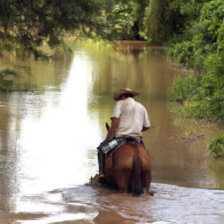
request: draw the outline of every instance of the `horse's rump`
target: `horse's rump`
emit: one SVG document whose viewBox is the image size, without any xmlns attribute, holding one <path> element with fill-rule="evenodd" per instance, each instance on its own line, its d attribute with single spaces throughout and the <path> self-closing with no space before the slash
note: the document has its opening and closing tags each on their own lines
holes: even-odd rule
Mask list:
<svg viewBox="0 0 224 224">
<path fill-rule="evenodd" d="M 125 145 L 119 146 L 117 150 L 113 153 L 112 157 L 107 158 L 105 164 L 105 177 L 108 182 L 112 185 L 117 187 L 120 191 L 132 192 L 136 196 L 140 195 L 144 189 L 148 190 L 150 185 L 151 179 L 151 170 L 150 157 L 148 151 L 141 145 L 135 142 L 127 143 Z"/>
</svg>

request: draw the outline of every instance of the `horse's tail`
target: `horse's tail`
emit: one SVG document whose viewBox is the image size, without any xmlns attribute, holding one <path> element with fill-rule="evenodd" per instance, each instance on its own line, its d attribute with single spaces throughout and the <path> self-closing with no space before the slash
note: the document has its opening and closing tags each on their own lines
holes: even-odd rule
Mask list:
<svg viewBox="0 0 224 224">
<path fill-rule="evenodd" d="M 136 153 L 133 158 L 132 168 L 131 183 L 131 191 L 133 194 L 133 196 L 140 196 L 140 195 L 142 192 L 142 187 L 141 180 L 143 165 L 142 161 L 138 154 L 139 153 Z"/>
</svg>

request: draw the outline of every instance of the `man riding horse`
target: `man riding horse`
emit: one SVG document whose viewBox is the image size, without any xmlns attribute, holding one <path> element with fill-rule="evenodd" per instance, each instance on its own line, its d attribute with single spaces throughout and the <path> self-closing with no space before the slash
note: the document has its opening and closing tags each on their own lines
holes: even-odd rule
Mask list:
<svg viewBox="0 0 224 224">
<path fill-rule="evenodd" d="M 100 179 L 104 177 L 105 155 L 102 148 L 114 139 L 125 139 L 126 142 L 133 141 L 137 142 L 143 145 L 142 136 L 142 131 L 147 131 L 150 127 L 150 123 L 147 112 L 144 106 L 133 99 L 134 95 L 135 96 L 140 94 L 128 88 L 125 89 L 121 89 L 117 90 L 114 94 L 114 100 L 118 101 L 115 106 L 114 110 L 111 117 L 111 127 L 108 133 L 106 140 L 102 142 L 98 148 L 98 153 L 99 171 Z"/>
</svg>

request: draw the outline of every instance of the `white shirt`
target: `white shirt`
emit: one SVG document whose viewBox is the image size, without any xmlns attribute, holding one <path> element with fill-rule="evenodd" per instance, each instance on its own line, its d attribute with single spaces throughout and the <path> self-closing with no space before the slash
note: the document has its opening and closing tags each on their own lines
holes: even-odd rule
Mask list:
<svg viewBox="0 0 224 224">
<path fill-rule="evenodd" d="M 143 127 L 150 127 L 150 123 L 147 112 L 144 106 L 134 100 L 134 99 L 130 97 L 123 100 L 119 100 L 115 106 L 112 116 L 113 117 L 119 118 L 119 121 L 118 126 L 115 132 L 115 137 L 124 136 L 142 137 L 142 131 Z"/>
</svg>

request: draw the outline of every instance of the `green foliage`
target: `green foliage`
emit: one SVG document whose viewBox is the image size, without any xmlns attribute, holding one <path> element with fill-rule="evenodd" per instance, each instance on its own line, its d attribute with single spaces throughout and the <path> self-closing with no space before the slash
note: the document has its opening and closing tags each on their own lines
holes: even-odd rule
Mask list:
<svg viewBox="0 0 224 224">
<path fill-rule="evenodd" d="M 198 101 L 193 101 L 190 99 L 187 100 L 184 105 L 186 105 L 185 106 L 184 110 L 187 116 L 193 116 L 199 118 L 205 118 L 212 121 L 215 121 L 219 119 L 224 119 L 223 101 L 224 99 L 223 94 L 221 95 L 216 96 L 212 97 L 204 97 L 202 100 Z"/>
<path fill-rule="evenodd" d="M 204 56 L 205 58 L 210 54 L 217 52 L 222 52 L 224 45 L 224 38 L 223 34 L 224 26 L 224 14 L 223 12 L 224 4 L 223 0 L 215 0 L 213 1 L 204 1 L 204 4 L 200 3 L 194 3 L 195 5 L 202 6 L 200 13 L 193 21 L 191 19 L 191 24 L 185 27 L 184 36 L 182 33 L 179 39 L 175 38 L 180 42 L 175 43 L 174 40 L 171 46 L 172 50 L 169 51 L 171 55 L 178 57 L 179 49 L 185 52 L 189 51 L 189 56 L 182 58 L 181 63 L 189 65 L 197 70 L 197 65 L 200 64 L 200 67 L 205 67 L 206 61 L 207 60 L 203 60 Z M 197 59 L 200 58 L 200 60 Z"/>
<path fill-rule="evenodd" d="M 130 0 L 128 1 L 119 1 L 115 2 L 115 4 L 111 6 L 110 10 L 106 10 L 105 16 L 103 20 L 104 32 L 104 36 L 102 31 L 101 34 L 104 38 L 111 40 L 131 40 L 142 39 L 139 35 L 139 30 L 141 29 L 143 21 L 144 13 L 144 9 L 147 1 L 145 0 Z"/>
<path fill-rule="evenodd" d="M 195 95 L 197 90 L 196 87 L 198 86 L 198 82 L 199 82 L 194 75 L 189 75 L 191 76 L 183 77 L 185 78 L 179 77 L 176 79 L 174 81 L 172 89 L 169 89 L 168 93 L 171 101 L 183 101 L 187 99 L 188 98 L 190 98 Z"/>
<path fill-rule="evenodd" d="M 111 40 L 136 39 L 140 39 L 139 31 L 143 25 L 144 11 L 147 4 L 148 0 L 90 0 L 92 1 L 84 0 L 35 0 L 24 0 L 20 1 L 14 0 L 0 0 L 0 52 L 22 49 L 24 51 L 29 54 L 33 54 L 35 58 L 42 58 L 46 59 L 50 56 L 43 52 L 40 47 L 46 42 L 52 48 L 59 45 L 64 45 L 63 38 L 64 36 L 69 34 L 81 37 L 103 38 Z"/>
<path fill-rule="evenodd" d="M 165 32 L 164 28 L 163 19 L 163 15 L 165 11 L 164 2 L 163 0 L 152 0 L 149 2 L 149 6 L 146 9 L 146 16 L 144 22 L 144 28 L 145 26 L 144 35 L 147 36 L 148 36 L 148 40 L 151 42 L 156 43 L 160 43 L 163 41 L 164 37 L 164 32 Z"/>
<path fill-rule="evenodd" d="M 184 40 L 191 40 L 192 35 L 189 31 L 188 35 L 186 31 L 192 26 L 198 18 L 202 6 L 206 0 L 197 0 L 199 1 L 191 0 L 150 0 L 148 5 L 145 9 L 143 29 L 140 30 L 140 34 L 146 39 L 153 43 L 162 43 L 162 44 L 167 42 L 172 41 L 172 43 L 176 42 L 177 35 L 181 35 L 181 40 L 184 36 Z M 190 37 L 186 38 L 189 34 Z"/>
<path fill-rule="evenodd" d="M 192 56 L 193 48 L 193 43 L 190 41 L 183 41 L 185 42 L 177 43 L 174 48 L 170 48 L 167 50 L 167 54 L 171 56 L 175 56 L 179 61 L 181 63 L 190 68 L 193 66 L 193 54 Z"/>
<path fill-rule="evenodd" d="M 214 69 L 202 76 L 197 77 L 192 75 L 185 78 L 178 77 L 174 82 L 173 88 L 170 91 L 170 100 L 185 101 L 184 106 L 184 110 L 186 115 L 201 118 L 205 118 L 211 120 L 215 120 L 219 119 L 224 120 L 224 84 L 223 73 L 221 72 L 223 68 L 221 64 L 220 58 L 213 57 L 213 63 Z"/>
<path fill-rule="evenodd" d="M 220 134 L 215 136 L 209 145 L 209 150 L 210 148 L 211 153 L 215 155 L 215 157 L 222 157 L 223 159 L 224 155 L 224 133 L 222 133 Z"/>
<path fill-rule="evenodd" d="M 194 68 L 197 75 L 197 79 L 200 80 L 195 87 L 195 90 L 192 95 L 187 96 L 185 104 L 185 111 L 188 115 L 213 120 L 219 119 L 224 120 L 224 63 L 223 65 L 224 57 L 224 16 L 224 0 L 214 0 L 212 1 L 205 1 L 198 17 L 186 31 L 187 34 L 181 36 L 186 38 L 174 44 L 168 52 L 171 56 L 176 56 L 183 65 Z M 183 84 L 179 81 L 179 87 L 175 87 L 174 94 L 179 95 L 179 90 Z"/>
<path fill-rule="evenodd" d="M 83 30 L 87 33 L 91 33 L 93 28 L 97 26 L 97 20 L 99 12 L 101 11 L 102 1 L 98 0 L 79 0 L 75 1 L 71 0 L 63 0 L 65 1 L 57 0 L 35 0 L 37 1 L 29 0 L 23 0 L 19 1 L 15 0 L 0 0 L 0 48 L 1 52 L 5 50 L 9 51 L 13 49 L 22 49 L 27 52 L 33 54 L 36 58 L 45 56 L 42 51 L 37 48 L 42 45 L 45 40 L 51 48 L 62 43 L 64 33 Z"/>
<path fill-rule="evenodd" d="M 125 39 L 134 39 L 133 35 L 132 28 L 134 24 L 134 18 L 135 20 L 133 13 L 134 3 L 132 2 L 127 3 L 129 4 L 124 5 L 121 3 L 116 4 L 113 8 L 110 14 L 108 14 L 106 19 L 105 21 L 105 25 L 107 29 L 107 39 L 113 40 L 116 39 L 120 40 Z"/>
</svg>

